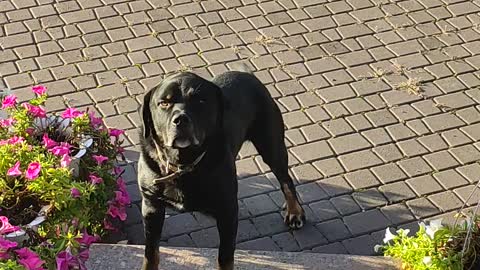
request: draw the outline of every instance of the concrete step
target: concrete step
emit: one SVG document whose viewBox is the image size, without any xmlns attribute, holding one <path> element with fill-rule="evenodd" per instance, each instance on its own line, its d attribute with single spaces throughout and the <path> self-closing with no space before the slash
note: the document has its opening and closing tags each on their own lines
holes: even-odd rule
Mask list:
<svg viewBox="0 0 480 270">
<path fill-rule="evenodd" d="M 305 269 L 338 270 L 397 270 L 401 269 L 398 262 L 382 257 L 328 254 L 310 253 L 305 253 L 258 251 L 237 250 L 235 256 L 235 265 L 237 270 L 270 269 L 280 270 Z M 90 258 L 87 264 L 88 269 L 93 270 L 113 270 L 126 269 L 133 270 L 140 269 L 142 263 L 144 247 L 135 245 L 101 244 L 93 244 L 90 253 Z M 211 269 L 216 269 L 217 249 L 195 248 L 184 248 L 160 247 L 161 263 L 159 269 L 166 270 Z"/>
</svg>

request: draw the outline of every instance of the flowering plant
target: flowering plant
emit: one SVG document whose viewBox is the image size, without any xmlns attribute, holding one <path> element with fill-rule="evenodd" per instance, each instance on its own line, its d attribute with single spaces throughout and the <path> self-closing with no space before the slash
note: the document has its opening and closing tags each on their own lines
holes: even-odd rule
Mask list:
<svg viewBox="0 0 480 270">
<path fill-rule="evenodd" d="M 61 270 L 76 269 L 86 269 L 84 264 L 88 257 L 88 247 L 110 230 L 115 230 L 114 224 L 126 219 L 125 208 L 130 202 L 124 181 L 121 177 L 123 170 L 116 166 L 116 160 L 123 157 L 120 137 L 122 130 L 106 128 L 100 119 L 92 113 L 79 111 L 74 108 L 69 108 L 59 115 L 48 115 L 44 107 L 47 98 L 45 86 L 36 86 L 32 88 L 36 97 L 20 105 L 14 95 L 3 96 L 1 108 L 10 115 L 0 121 L 0 269 L 57 269 Z"/>
<path fill-rule="evenodd" d="M 480 219 L 476 217 L 461 225 L 455 225 L 451 227 L 443 226 L 441 219 L 433 220 L 427 225 L 422 222 L 419 225 L 419 229 L 415 236 L 409 236 L 410 231 L 407 229 L 398 229 L 395 234 L 391 232 L 390 227 L 386 229 L 385 237 L 383 240 L 383 245 L 375 245 L 375 252 L 383 252 L 384 256 L 388 256 L 402 260 L 402 269 L 411 270 L 445 270 L 443 269 L 456 270 L 479 269 L 479 260 L 477 257 L 480 251 Z M 472 239 L 472 241 L 465 242 L 468 239 Z"/>
</svg>

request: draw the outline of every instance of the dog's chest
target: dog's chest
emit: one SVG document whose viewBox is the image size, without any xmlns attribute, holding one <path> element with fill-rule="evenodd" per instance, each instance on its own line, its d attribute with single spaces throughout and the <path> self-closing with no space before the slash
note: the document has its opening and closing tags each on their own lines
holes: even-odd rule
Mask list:
<svg viewBox="0 0 480 270">
<path fill-rule="evenodd" d="M 160 184 L 158 188 L 159 199 L 172 207 L 180 211 L 193 211 L 201 209 L 206 207 L 205 203 L 208 199 L 202 199 L 203 195 L 203 188 L 199 187 L 196 185 L 192 185 L 192 183 L 186 184 L 182 182 L 181 178 L 171 182 L 165 183 Z"/>
</svg>

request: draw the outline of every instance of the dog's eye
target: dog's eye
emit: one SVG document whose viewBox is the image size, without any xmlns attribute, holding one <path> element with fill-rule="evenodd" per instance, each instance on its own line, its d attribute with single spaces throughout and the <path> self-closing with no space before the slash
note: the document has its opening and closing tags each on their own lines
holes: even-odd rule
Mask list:
<svg viewBox="0 0 480 270">
<path fill-rule="evenodd" d="M 159 106 L 163 108 L 167 108 L 171 105 L 171 101 L 169 100 L 161 100 L 158 104 Z"/>
</svg>

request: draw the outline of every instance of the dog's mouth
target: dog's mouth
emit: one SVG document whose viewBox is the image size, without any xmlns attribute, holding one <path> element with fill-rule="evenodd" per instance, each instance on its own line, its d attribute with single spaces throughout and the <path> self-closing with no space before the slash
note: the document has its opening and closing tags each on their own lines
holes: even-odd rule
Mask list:
<svg viewBox="0 0 480 270">
<path fill-rule="evenodd" d="M 174 136 L 170 142 L 167 146 L 172 147 L 178 149 L 183 149 L 187 148 L 191 146 L 197 146 L 200 144 L 198 139 L 194 135 L 190 136 L 185 136 L 181 135 L 179 136 Z"/>
</svg>

